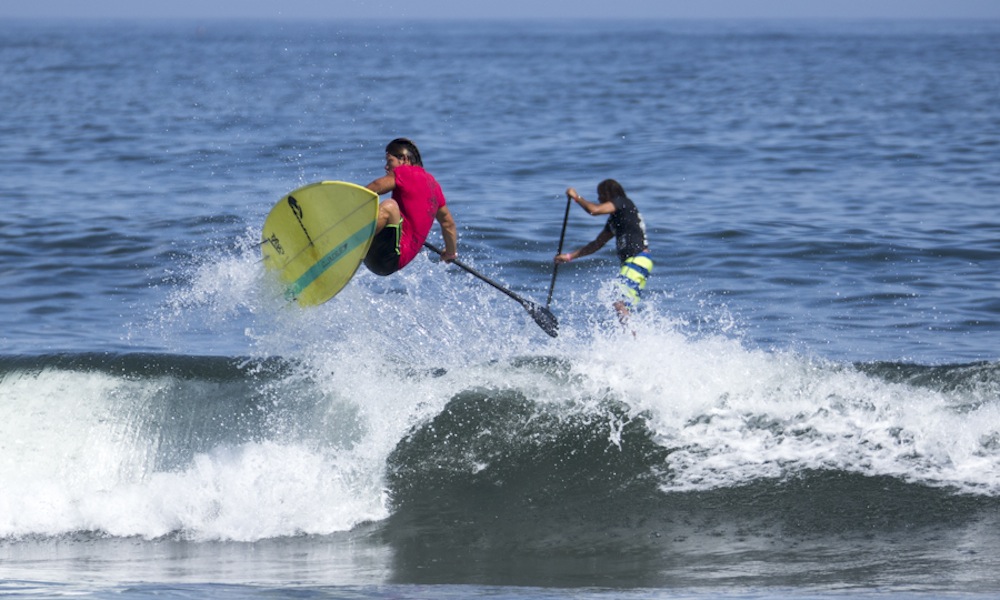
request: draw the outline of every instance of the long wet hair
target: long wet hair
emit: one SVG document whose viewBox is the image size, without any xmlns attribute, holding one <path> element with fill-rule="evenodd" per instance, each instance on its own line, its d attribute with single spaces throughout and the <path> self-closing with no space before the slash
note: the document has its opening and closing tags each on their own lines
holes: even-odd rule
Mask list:
<svg viewBox="0 0 1000 600">
<path fill-rule="evenodd" d="M 408 158 L 411 165 L 423 166 L 419 151 L 414 143 L 410 140 L 406 138 L 397 138 L 390 142 L 386 147 L 385 152 L 402 160 Z"/>
<path fill-rule="evenodd" d="M 606 179 L 598 184 L 597 189 L 598 197 L 600 201 L 608 200 L 619 197 L 626 197 L 626 193 L 620 183 L 613 179 Z"/>
</svg>

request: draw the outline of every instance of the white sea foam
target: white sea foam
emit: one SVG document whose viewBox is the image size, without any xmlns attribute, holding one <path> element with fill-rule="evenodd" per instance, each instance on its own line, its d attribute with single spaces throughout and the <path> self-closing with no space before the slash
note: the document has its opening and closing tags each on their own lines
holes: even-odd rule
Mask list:
<svg viewBox="0 0 1000 600">
<path fill-rule="evenodd" d="M 250 254 L 200 268 L 157 317 L 160 330 L 207 328 L 206 341 L 221 331 L 238 332 L 251 358 L 281 357 L 294 367 L 285 375 L 255 379 L 252 402 L 213 380 L 180 385 L 174 378 L 54 369 L 17 372 L 0 381 L 0 537 L 96 530 L 119 536 L 155 537 L 178 533 L 188 538 L 246 540 L 341 531 L 388 515 L 384 474 L 387 457 L 413 426 L 433 418 L 456 394 L 469 389 L 514 390 L 535 401 L 598 411 L 604 399 L 620 400 L 636 415 L 646 415 L 656 441 L 671 450 L 665 465 L 664 491 L 704 489 L 790 476 L 808 469 L 831 469 L 1000 495 L 1000 462 L 996 443 L 999 405 L 983 401 L 964 411 L 962 395 L 883 381 L 851 367 L 787 352 L 749 349 L 725 327 L 693 335 L 653 301 L 623 329 L 611 315 L 604 321 L 564 319 L 560 336 L 553 340 L 539 330 L 522 307 L 464 275 L 423 257 L 395 277 L 382 279 L 363 272 L 332 302 L 306 311 L 291 307 L 261 284 L 261 266 Z M 267 416 L 258 430 L 232 431 L 244 421 L 215 413 L 216 438 L 203 439 L 183 428 L 191 410 L 224 402 L 249 402 L 239 410 Z M 563 308 L 567 312 L 597 305 L 600 298 L 574 296 Z M 558 359 L 561 367 L 518 366 L 518 360 Z M 609 444 L 621 446 L 621 423 L 609 423 Z M 191 443 L 166 459 L 164 453 L 187 440 Z"/>
<path fill-rule="evenodd" d="M 747 349 L 737 340 L 715 335 L 692 340 L 654 319 L 636 335 L 596 336 L 587 353 L 592 357 L 579 365 L 590 394 L 608 388 L 627 400 L 634 411 L 647 411 L 659 442 L 673 451 L 668 459 L 669 477 L 665 490 L 702 489 L 740 484 L 759 479 L 792 476 L 807 469 L 830 469 L 872 475 L 887 475 L 918 483 L 989 494 L 1000 493 L 1000 458 L 988 442 L 997 438 L 999 405 L 995 402 L 980 403 L 972 411 L 957 408 L 967 403 L 961 392 L 950 393 L 882 380 L 848 366 L 787 352 L 769 352 Z"/>
</svg>

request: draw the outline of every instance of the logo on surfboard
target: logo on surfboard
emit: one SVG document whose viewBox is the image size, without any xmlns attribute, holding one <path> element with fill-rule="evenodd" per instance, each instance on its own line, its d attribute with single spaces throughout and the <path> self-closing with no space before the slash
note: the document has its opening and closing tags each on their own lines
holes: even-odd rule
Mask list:
<svg viewBox="0 0 1000 600">
<path fill-rule="evenodd" d="M 284 256 L 284 251 L 278 238 L 276 234 L 272 234 L 266 241 L 266 242 L 270 243 L 277 253 Z"/>
<path fill-rule="evenodd" d="M 314 243 L 304 223 L 303 222 L 304 212 L 298 202 L 293 196 L 289 195 L 287 199 L 288 204 L 298 222 L 310 245 Z"/>
</svg>

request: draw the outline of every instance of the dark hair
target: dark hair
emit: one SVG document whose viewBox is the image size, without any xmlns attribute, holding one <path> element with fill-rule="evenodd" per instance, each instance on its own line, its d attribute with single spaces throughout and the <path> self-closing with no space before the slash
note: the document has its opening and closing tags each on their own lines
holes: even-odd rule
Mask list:
<svg viewBox="0 0 1000 600">
<path fill-rule="evenodd" d="M 408 157 L 411 164 L 418 166 L 423 166 L 419 151 L 414 143 L 410 140 L 406 138 L 397 138 L 390 142 L 386 147 L 385 152 L 402 160 Z"/>
<path fill-rule="evenodd" d="M 618 197 L 625 197 L 626 193 L 620 184 L 615 179 L 607 179 L 598 184 L 597 189 L 599 200 L 604 198 L 611 199 Z"/>
</svg>

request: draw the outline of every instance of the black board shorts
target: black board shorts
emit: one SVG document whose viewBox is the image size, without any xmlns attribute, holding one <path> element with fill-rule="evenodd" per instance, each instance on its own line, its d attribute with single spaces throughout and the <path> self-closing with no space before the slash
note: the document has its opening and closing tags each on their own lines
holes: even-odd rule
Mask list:
<svg viewBox="0 0 1000 600">
<path fill-rule="evenodd" d="M 373 273 L 380 276 L 387 276 L 399 270 L 399 259 L 400 255 L 399 246 L 401 228 L 401 224 L 387 224 L 373 239 L 364 261 L 365 266 Z"/>
</svg>

